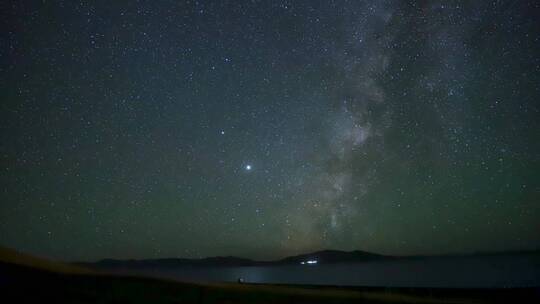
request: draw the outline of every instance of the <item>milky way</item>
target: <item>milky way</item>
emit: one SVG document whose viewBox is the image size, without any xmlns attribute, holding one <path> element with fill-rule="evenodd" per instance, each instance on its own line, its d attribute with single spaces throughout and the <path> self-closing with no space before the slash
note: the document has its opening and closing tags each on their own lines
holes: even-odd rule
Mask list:
<svg viewBox="0 0 540 304">
<path fill-rule="evenodd" d="M 429 1 L 406 3 L 402 1 L 243 1 L 193 2 L 144 1 L 124 3 L 25 2 L 10 3 L 1 38 L 1 146 L 0 245 L 58 259 L 81 260 L 104 258 L 193 257 L 229 255 L 268 259 L 320 249 L 362 250 L 397 255 L 533 249 L 540 247 L 540 204 L 539 29 L 534 1 L 457 2 Z"/>
</svg>

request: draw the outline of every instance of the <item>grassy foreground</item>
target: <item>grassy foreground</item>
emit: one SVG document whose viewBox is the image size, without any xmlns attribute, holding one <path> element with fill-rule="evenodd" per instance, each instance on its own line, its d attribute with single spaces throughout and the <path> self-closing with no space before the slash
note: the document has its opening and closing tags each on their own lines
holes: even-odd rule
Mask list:
<svg viewBox="0 0 540 304">
<path fill-rule="evenodd" d="M 534 303 L 540 299 L 537 289 L 457 290 L 403 289 L 363 288 L 344 288 L 330 287 L 266 285 L 224 283 L 220 284 L 197 284 L 142 277 L 110 275 L 64 264 L 46 261 L 11 251 L 2 249 L 0 253 L 0 289 L 3 299 L 14 299 L 3 303 L 168 303 Z"/>
</svg>

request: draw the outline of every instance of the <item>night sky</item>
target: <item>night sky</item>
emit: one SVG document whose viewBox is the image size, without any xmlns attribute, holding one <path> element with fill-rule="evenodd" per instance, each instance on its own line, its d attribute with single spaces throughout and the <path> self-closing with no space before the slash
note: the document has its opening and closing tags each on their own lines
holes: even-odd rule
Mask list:
<svg viewBox="0 0 540 304">
<path fill-rule="evenodd" d="M 199 257 L 225 255 L 270 259 L 322 249 L 360 250 L 397 255 L 540 249 L 540 30 L 537 1 L 518 1 L 387 1 L 14 1 L 2 4 L 0 55 L 0 191 L 0 245 L 51 258 L 67 260 L 93 260 L 103 258 Z"/>
</svg>

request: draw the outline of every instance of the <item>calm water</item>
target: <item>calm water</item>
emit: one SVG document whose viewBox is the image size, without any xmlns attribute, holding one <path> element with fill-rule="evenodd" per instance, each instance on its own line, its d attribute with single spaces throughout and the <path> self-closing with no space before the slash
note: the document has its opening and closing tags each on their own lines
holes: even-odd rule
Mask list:
<svg viewBox="0 0 540 304">
<path fill-rule="evenodd" d="M 146 275 L 172 278 L 187 281 L 215 281 L 236 282 L 238 278 L 243 278 L 245 282 L 262 283 L 307 284 L 340 285 L 400 287 L 499 287 L 540 286 L 540 254 L 524 254 L 513 256 L 457 257 L 447 258 L 434 258 L 414 259 L 395 261 L 379 261 L 351 264 L 309 265 L 299 265 L 264 267 L 232 267 L 210 268 L 184 267 L 171 270 L 160 270 L 144 271 Z"/>
</svg>

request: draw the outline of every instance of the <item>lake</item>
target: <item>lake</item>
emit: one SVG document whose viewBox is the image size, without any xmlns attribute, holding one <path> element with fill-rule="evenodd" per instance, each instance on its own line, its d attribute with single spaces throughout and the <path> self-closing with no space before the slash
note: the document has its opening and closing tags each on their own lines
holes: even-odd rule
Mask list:
<svg viewBox="0 0 540 304">
<path fill-rule="evenodd" d="M 157 269 L 137 271 L 141 274 L 187 281 L 208 282 L 236 282 L 240 277 L 247 283 L 299 284 L 308 285 L 370 286 L 401 287 L 443 287 L 466 288 L 509 287 L 540 286 L 540 254 L 529 254 L 453 257 L 408 258 L 404 259 L 374 261 L 350 264 L 335 264 L 295 265 L 254 267 L 198 267 L 188 266 L 171 269 Z"/>
</svg>

